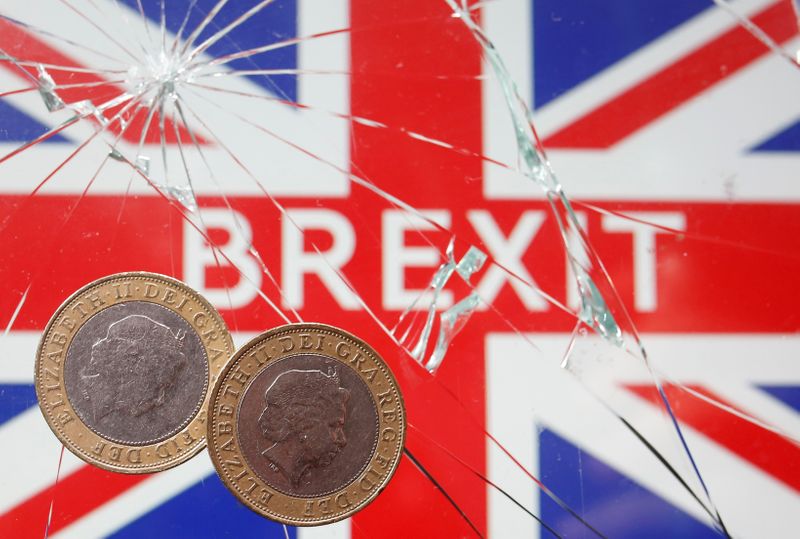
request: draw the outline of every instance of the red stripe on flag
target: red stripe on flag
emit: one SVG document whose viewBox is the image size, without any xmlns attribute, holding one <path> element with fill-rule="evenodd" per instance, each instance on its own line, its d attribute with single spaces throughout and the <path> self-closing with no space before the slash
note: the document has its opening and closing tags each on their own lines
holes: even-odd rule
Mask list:
<svg viewBox="0 0 800 539">
<path fill-rule="evenodd" d="M 702 386 L 696 385 L 686 385 L 687 390 L 673 385 L 665 385 L 664 390 L 674 413 L 679 421 L 688 425 L 729 450 L 795 490 L 800 492 L 800 447 L 788 439 L 709 402 L 699 395 L 741 412 L 746 415 L 753 417 Z M 663 403 L 656 389 L 650 385 L 627 385 L 627 389 L 660 407 Z"/>
<path fill-rule="evenodd" d="M 51 504 L 53 502 L 53 512 L 48 534 L 54 534 L 149 477 L 149 475 L 127 475 L 110 472 L 87 465 L 13 508 L 0 516 L 0 537 L 20 539 L 34 538 L 38 539 L 44 536 Z"/>
<path fill-rule="evenodd" d="M 742 27 L 736 27 L 689 54 L 595 109 L 545 139 L 544 144 L 552 148 L 609 148 L 656 119 L 689 100 L 769 52 L 768 48 Z M 799 34 L 791 0 L 781 0 L 755 15 L 751 20 L 778 43 L 782 43 Z"/>
<path fill-rule="evenodd" d="M 77 71 L 72 71 L 68 68 L 81 69 L 87 67 L 34 36 L 21 27 L 7 20 L 0 19 L 0 47 L 20 61 L 46 64 L 63 67 L 63 69 L 47 68 L 48 73 L 57 85 L 73 85 L 73 87 L 57 89 L 57 93 L 65 103 L 74 103 L 87 100 L 98 106 L 124 93 L 126 89 L 119 84 L 113 83 L 98 75 Z M 133 143 L 138 143 L 144 126 L 148 109 L 144 104 L 123 135 L 123 139 Z M 161 143 L 157 111 L 144 141 L 153 144 Z M 174 125 L 170 118 L 165 118 L 165 139 L 167 143 L 173 144 L 177 143 Z M 31 82 L 14 63 L 7 61 L 0 61 L 0 65 L 27 82 Z M 111 121 L 128 102 L 106 110 L 103 115 Z M 193 141 L 184 126 L 179 126 L 181 142 L 189 144 Z M 38 79 L 37 69 L 30 66 L 23 67 L 34 79 Z M 116 122 L 107 128 L 116 135 L 120 132 L 120 124 Z M 196 134 L 195 138 L 199 144 L 209 144 L 206 140 Z M 134 106 L 122 116 L 130 121 Z M 75 84 L 98 84 L 98 86 L 74 87 Z M 119 74 L 116 78 L 122 78 L 124 74 Z"/>
</svg>

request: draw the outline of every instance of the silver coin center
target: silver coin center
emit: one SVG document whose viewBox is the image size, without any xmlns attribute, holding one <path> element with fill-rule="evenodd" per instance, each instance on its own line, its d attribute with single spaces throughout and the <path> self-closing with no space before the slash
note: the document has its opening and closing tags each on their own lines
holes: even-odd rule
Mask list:
<svg viewBox="0 0 800 539">
<path fill-rule="evenodd" d="M 165 440 L 176 433 L 192 419 L 203 402 L 208 382 L 208 360 L 199 336 L 181 316 L 157 304 L 144 301 L 131 301 L 112 306 L 94 315 L 80 327 L 68 349 L 64 368 L 66 393 L 77 414 L 89 428 L 99 435 L 110 440 L 131 445 L 144 445 Z"/>
</svg>

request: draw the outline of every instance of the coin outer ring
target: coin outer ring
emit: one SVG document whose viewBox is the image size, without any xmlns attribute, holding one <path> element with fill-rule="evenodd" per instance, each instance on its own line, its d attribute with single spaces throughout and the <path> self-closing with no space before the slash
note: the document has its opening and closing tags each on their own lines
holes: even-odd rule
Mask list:
<svg viewBox="0 0 800 539">
<path fill-rule="evenodd" d="M 206 416 L 211 393 L 210 388 L 234 350 L 233 342 L 223 318 L 206 299 L 182 282 L 161 274 L 146 272 L 126 272 L 108 276 L 92 282 L 72 294 L 57 310 L 46 326 L 37 349 L 34 380 L 39 406 L 51 430 L 68 449 L 84 461 L 106 470 L 130 474 L 141 474 L 157 472 L 176 466 L 200 452 L 206 445 Z M 208 374 L 203 401 L 190 421 L 177 433 L 162 441 L 144 445 L 131 445 L 108 439 L 94 432 L 78 416 L 66 395 L 63 367 L 67 352 L 76 333 L 90 317 L 111 306 L 132 301 L 147 301 L 161 306 L 179 315 L 198 333 L 208 361 Z M 87 314 L 78 320 L 76 308 L 82 299 Z M 214 330 L 214 339 L 204 338 L 203 334 Z M 147 295 L 157 290 L 155 298 Z M 93 303 L 91 298 L 99 298 L 100 302 Z"/>
<path fill-rule="evenodd" d="M 373 501 L 386 486 L 396 470 L 402 454 L 406 432 L 406 413 L 399 386 L 388 366 L 368 344 L 344 330 L 320 323 L 298 323 L 277 327 L 259 335 L 240 348 L 227 365 L 215 384 L 209 408 L 208 445 L 212 461 L 225 486 L 246 505 L 258 514 L 287 525 L 313 526 L 333 523 L 349 517 Z M 370 389 L 379 417 L 378 441 L 364 469 L 344 487 L 320 496 L 292 496 L 274 489 L 259 477 L 248 463 L 239 445 L 238 413 L 242 398 L 253 379 L 269 365 L 276 361 L 298 354 L 315 354 L 342 362 L 355 370 Z M 359 351 L 367 360 L 366 366 L 359 362 L 355 367 L 335 351 L 341 342 L 351 347 L 350 359 Z M 315 346 L 300 347 L 304 342 L 302 335 L 310 336 L 313 344 L 320 335 L 328 346 L 319 349 Z M 372 368 L 378 369 L 371 382 L 364 374 Z M 287 351 L 281 345 L 288 337 L 294 345 Z"/>
</svg>

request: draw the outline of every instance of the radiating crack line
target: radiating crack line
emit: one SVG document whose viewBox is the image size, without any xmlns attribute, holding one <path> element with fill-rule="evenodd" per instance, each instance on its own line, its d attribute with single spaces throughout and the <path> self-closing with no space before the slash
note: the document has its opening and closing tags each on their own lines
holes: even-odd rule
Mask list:
<svg viewBox="0 0 800 539">
<path fill-rule="evenodd" d="M 86 88 L 99 87 L 120 84 L 126 82 L 123 80 L 111 80 L 109 81 L 100 81 L 80 83 L 58 84 L 51 87 L 54 90 L 58 90 L 82 88 Z M 0 92 L 0 98 L 27 93 L 40 91 L 38 87 L 27 87 L 14 90 L 11 90 Z"/>
<path fill-rule="evenodd" d="M 219 0 L 215 6 L 209 12 L 198 25 L 190 34 L 185 41 L 183 46 L 180 52 L 181 56 L 185 55 L 188 50 L 194 43 L 194 42 L 208 25 L 216 16 L 223 7 L 224 7 L 228 0 Z"/>
<path fill-rule="evenodd" d="M 260 47 L 253 48 L 223 56 L 209 62 L 192 64 L 189 68 L 194 69 L 224 64 L 237 59 L 246 58 L 262 53 L 298 44 L 302 42 L 344 33 L 353 33 L 378 30 L 382 28 L 390 28 L 406 24 L 417 24 L 421 22 L 440 21 L 447 21 L 452 20 L 452 17 L 442 16 L 426 16 L 399 20 L 395 20 L 365 25 L 355 29 L 351 27 L 342 28 L 321 32 L 300 37 L 291 38 Z M 270 47 L 265 50 L 264 47 Z"/>
<path fill-rule="evenodd" d="M 33 283 L 29 282 L 13 312 L 5 329 L 0 337 L 0 341 L 4 340 L 10 332 L 12 327 L 16 320 L 23 306 L 26 301 L 31 288 L 32 284 Z"/>
<path fill-rule="evenodd" d="M 202 119 L 202 118 L 187 105 L 189 111 L 197 122 L 213 135 L 217 142 L 239 165 L 269 199 L 272 203 L 281 213 L 286 218 L 294 225 L 296 229 L 302 232 L 299 227 L 286 212 L 285 208 L 273 197 L 258 179 L 233 153 L 219 138 L 215 136 L 210 128 Z M 358 293 L 343 273 L 336 267 L 331 264 L 316 244 L 312 243 L 312 246 L 327 266 L 338 275 L 340 279 L 353 293 L 353 295 L 364 309 L 370 314 L 371 318 L 378 323 L 399 347 L 406 349 L 403 345 L 391 332 L 366 304 L 361 298 L 361 294 Z M 541 293 L 544 298 L 549 301 L 551 299 L 554 304 L 560 307 L 573 316 L 576 315 L 574 313 L 542 291 L 540 291 L 497 262 L 494 262 L 508 274 L 517 278 L 533 290 Z M 410 209 L 411 213 L 422 215 L 414 208 L 397 199 L 399 203 Z M 519 333 L 517 328 L 507 320 L 504 316 L 500 315 L 501 320 L 507 321 L 511 329 Z M 317 159 L 321 158 L 295 145 L 295 147 Z M 340 171 L 343 170 L 325 160 L 321 161 L 335 168 Z M 500 313 L 492 304 L 490 306 L 493 311 Z M 441 225 L 435 224 L 439 229 L 446 230 Z M 523 336 L 527 342 L 531 341 L 525 336 Z M 468 285 L 475 291 L 474 285 Z M 428 218 L 423 216 L 426 221 L 430 221 Z M 384 192 L 380 190 L 379 196 Z M 386 198 L 391 202 L 393 200 Z"/>
<path fill-rule="evenodd" d="M 56 251 L 52 247 L 57 241 L 60 235 L 72 218 L 80 205 L 86 197 L 90 189 L 109 160 L 126 131 L 132 122 L 129 122 L 119 133 L 113 143 L 109 145 L 111 150 L 101 162 L 95 172 L 85 186 L 78 199 L 70 209 L 65 218 L 56 230 L 51 231 L 49 248 L 44 251 L 50 253 L 48 259 L 43 263 L 38 265 L 34 273 L 28 281 L 26 291 L 22 299 L 16 308 L 20 310 L 27 295 L 27 290 L 30 290 L 34 282 L 48 266 Z M 121 110 L 108 124 L 103 127 L 99 132 L 103 131 L 109 127 L 123 115 L 124 111 Z M 10 330 L 16 317 L 15 315 L 5 330 L 7 334 Z M 35 196 L 35 191 L 26 197 L 25 202 L 30 200 Z M 140 109 L 140 103 L 132 116 L 135 118 Z M 44 184 L 46 180 L 43 180 L 37 187 L 38 190 Z M 139 102 L 142 96 L 138 96 L 133 103 Z M 4 230 L 9 225 L 8 221 L 0 231 Z M 64 163 L 57 165 L 56 170 L 62 167 Z M 18 208 L 14 213 L 18 213 L 21 208 Z"/>
<path fill-rule="evenodd" d="M 466 0 L 459 4 L 454 0 L 444 0 L 455 16 L 462 21 L 482 48 L 483 53 L 503 91 L 506 103 L 514 126 L 518 152 L 530 170 L 530 178 L 544 189 L 557 220 L 567 254 L 579 287 L 584 308 L 590 309 L 594 329 L 607 338 L 605 331 L 606 326 L 596 322 L 596 312 L 610 316 L 610 312 L 592 279 L 572 250 L 563 221 L 556 203 L 563 205 L 572 230 L 576 231 L 583 250 L 597 266 L 635 340 L 643 361 L 658 390 L 684 452 L 711 508 L 711 516 L 724 532 L 725 526 L 690 449 L 660 382 L 651 366 L 637 330 L 602 262 L 592 247 L 548 161 L 544 149 L 536 131 L 529 108 L 520 94 L 499 53 L 467 8 Z M 620 327 L 612 320 L 612 329 Z M 594 305 L 598 301 L 602 302 L 599 309 Z M 704 504 L 700 504 L 705 510 L 710 511 Z M 690 490 L 691 494 L 699 500 L 694 492 Z"/>
<path fill-rule="evenodd" d="M 712 236 L 694 233 L 687 230 L 675 229 L 639 218 L 620 211 L 604 208 L 596 204 L 573 200 L 574 205 L 591 211 L 600 215 L 604 215 L 616 217 L 633 222 L 645 225 L 664 233 L 712 244 L 736 248 L 762 254 L 766 254 L 800 262 L 800 254 L 796 254 L 788 252 L 783 252 L 738 242 L 716 238 Z"/>
<path fill-rule="evenodd" d="M 275 208 L 280 212 L 282 219 L 285 219 L 301 233 L 305 231 L 297 224 L 286 209 L 263 185 L 249 169 L 228 147 L 202 119 L 184 101 L 187 109 L 196 121 L 208 132 L 217 143 L 246 174 L 270 201 Z M 312 246 L 321 256 L 324 261 L 328 264 L 327 259 L 321 251 L 317 248 L 316 244 L 312 242 Z M 281 296 L 285 298 L 282 287 L 277 287 Z M 300 319 L 300 315 L 292 308 L 293 313 Z M 270 277 L 271 281 L 275 282 L 274 278 Z"/>
<path fill-rule="evenodd" d="M 244 230 L 237 213 L 234 210 L 228 198 L 208 161 L 204 152 L 194 136 L 194 130 L 190 129 L 187 119 L 180 104 L 180 100 L 175 102 L 175 107 L 180 117 L 184 127 L 188 133 L 194 146 L 205 166 L 209 174 L 224 202 L 239 232 L 243 238 L 246 237 Z M 270 282 L 278 291 L 284 303 L 298 322 L 303 321 L 299 314 L 291 305 L 285 295 L 283 290 L 268 267 L 260 253 L 253 244 L 252 240 L 249 240 L 248 251 L 258 263 L 261 268 L 262 273 L 267 276 Z"/>
<path fill-rule="evenodd" d="M 661 378 L 669 384 L 718 409 L 764 430 L 772 433 L 796 445 L 800 448 L 800 437 L 797 437 L 752 415 L 745 411 L 733 407 L 728 404 L 718 400 L 709 395 L 699 392 L 693 388 L 678 381 L 659 370 L 657 370 Z"/>
<path fill-rule="evenodd" d="M 141 22 L 143 27 L 144 27 L 147 38 L 151 46 L 155 44 L 149 27 L 149 23 L 141 0 L 136 0 L 138 10 L 140 17 Z"/>
<path fill-rule="evenodd" d="M 262 69 L 248 69 L 225 71 L 217 71 L 209 73 L 204 73 L 193 76 L 194 79 L 209 78 L 217 78 L 225 76 L 247 76 L 262 75 L 266 76 L 277 75 L 350 75 L 353 72 L 341 70 L 319 70 L 307 69 L 275 68 L 273 69 L 266 68 Z"/>
<path fill-rule="evenodd" d="M 46 520 L 43 538 L 48 539 L 50 527 L 52 521 L 53 511 L 55 502 L 56 488 L 58 485 L 60 478 L 65 447 L 62 443 L 59 457 L 55 479 L 53 486 L 53 495 L 51 499 Z"/>
<path fill-rule="evenodd" d="M 196 70 L 201 68 L 218 66 L 227 64 L 236 60 L 244 59 L 267 52 L 278 50 L 305 42 L 321 38 L 347 33 L 351 31 L 350 27 L 320 32 L 300 37 L 291 38 L 271 44 L 253 48 L 242 51 L 221 56 L 205 62 L 189 64 L 187 70 Z"/>
<path fill-rule="evenodd" d="M 149 55 L 143 44 L 135 37 L 131 28 L 131 23 L 128 17 L 127 9 L 124 9 L 120 4 L 120 0 L 113 0 L 114 5 L 124 24 L 119 25 L 119 20 L 114 18 L 99 5 L 98 5 L 96 0 L 87 0 L 96 10 L 104 16 L 110 27 L 120 28 L 124 28 L 130 41 L 135 42 L 141 50 L 145 58 Z M 105 3 L 109 0 L 100 0 L 101 2 Z"/>
<path fill-rule="evenodd" d="M 139 64 L 141 60 L 137 57 L 106 31 L 102 27 L 89 17 L 76 8 L 67 0 L 58 0 L 63 4 L 91 25 L 110 41 L 123 51 L 132 59 Z"/>
<path fill-rule="evenodd" d="M 236 270 L 240 277 L 247 281 L 261 299 L 265 301 L 287 324 L 292 323 L 279 308 L 252 281 L 227 255 L 222 249 L 217 246 L 213 241 L 194 221 L 186 212 L 185 208 L 166 193 L 147 175 L 128 159 L 123 156 L 119 159 L 132 168 L 134 172 L 144 179 L 147 184 L 163 199 L 177 211 L 178 211 L 186 223 L 187 223 L 199 233 L 212 249 L 215 249 L 230 266 Z"/>
<path fill-rule="evenodd" d="M 10 23 L 24 28 L 30 31 L 46 37 L 54 39 L 75 47 L 118 63 L 125 64 L 126 62 L 101 51 L 51 32 L 43 29 L 31 24 L 9 16 L 0 13 L 0 20 L 4 20 Z"/>
<path fill-rule="evenodd" d="M 138 147 L 136 155 L 137 158 L 142 155 L 143 148 L 145 139 L 148 132 L 156 109 L 155 104 L 158 95 L 156 92 L 151 98 L 148 105 L 148 112 L 139 139 Z M 131 171 L 123 197 L 117 219 L 117 224 L 119 224 L 121 220 L 128 199 L 135 175 L 135 171 Z M 116 241 L 116 228 L 115 230 L 115 235 L 112 241 L 112 246 Z"/>
<path fill-rule="evenodd" d="M 335 164 L 284 138 L 263 126 L 230 110 L 224 108 L 200 94 L 192 92 L 196 95 L 213 106 L 235 117 L 241 121 L 267 134 L 277 140 L 347 176 L 352 181 L 358 185 L 367 189 L 396 207 L 416 216 L 440 231 L 455 235 L 453 231 L 426 216 L 421 212 L 409 204 L 377 187 L 370 181 L 355 175 Z M 574 312 L 550 295 L 515 273 L 492 257 L 492 263 L 498 266 L 509 276 L 522 283 L 531 290 L 541 296 L 544 300 L 574 317 Z M 210 129 L 195 112 L 190 110 L 194 116 L 206 129 Z"/>
<path fill-rule="evenodd" d="M 124 114 L 125 114 L 136 104 L 138 113 L 141 95 L 135 97 L 127 104 L 106 124 L 97 130 L 84 141 L 74 150 L 70 153 L 66 159 L 62 161 L 41 181 L 37 185 L 27 197 L 29 199 L 35 196 L 55 175 L 94 140 L 112 126 L 115 122 L 120 121 Z M 120 132 L 116 139 L 113 148 L 114 149 L 123 135 L 131 124 L 129 122 Z M 9 225 L 6 222 L 0 229 L 0 233 Z M 107 155 L 103 162 L 103 165 L 109 157 Z M 5 159 L 0 159 L 1 164 Z M 97 175 L 101 169 L 98 169 Z"/>
<path fill-rule="evenodd" d="M 194 9 L 198 0 L 191 0 L 187 8 L 180 26 L 174 37 L 173 42 L 171 48 L 171 55 L 176 55 L 177 47 L 180 41 L 188 23 L 191 13 Z"/>
<path fill-rule="evenodd" d="M 605 537 L 584 520 L 578 513 L 562 500 L 540 480 L 524 467 L 521 462 L 490 433 L 484 428 L 454 393 L 435 376 L 414 360 L 415 364 L 419 365 L 423 372 L 432 378 L 455 402 L 459 406 L 466 417 L 496 446 L 526 475 L 552 500 L 594 533 L 600 537 Z M 316 252 L 321 255 L 324 262 L 339 276 L 342 281 L 354 295 L 365 311 L 392 341 L 413 360 L 410 352 L 383 323 L 366 303 L 347 277 L 343 274 L 339 268 L 332 266 L 317 247 L 312 245 Z M 524 334 L 516 330 L 514 330 L 528 342 L 530 342 Z M 608 408 L 609 407 L 591 392 L 590 394 Z M 609 408 L 615 416 L 619 416 Z"/>
<path fill-rule="evenodd" d="M 800 63 L 798 59 L 783 49 L 773 38 L 746 16 L 742 14 L 727 0 L 711 0 L 719 7 L 723 9 L 735 19 L 737 20 L 738 24 L 768 48 L 772 52 L 776 55 L 786 60 L 795 68 L 800 67 Z"/>
<path fill-rule="evenodd" d="M 106 74 L 113 75 L 127 74 L 127 70 L 96 69 L 77 66 L 71 66 L 41 62 L 21 60 L 15 58 L 5 53 L 5 57 L 0 57 L 0 62 L 6 61 L 10 58 L 13 58 L 18 66 L 36 68 L 41 67 L 50 71 L 68 71 L 74 73 L 81 73 L 102 75 Z"/>
<path fill-rule="evenodd" d="M 173 110 L 173 127 L 175 132 L 179 153 L 190 191 L 196 203 L 196 197 L 191 176 L 184 152 L 183 145 L 180 139 L 179 124 L 177 117 L 177 110 Z M 230 311 L 234 313 L 233 303 L 230 294 L 230 288 L 226 281 L 224 287 Z M 208 228 L 198 207 L 196 214 L 202 228 L 208 235 Z M 217 269 L 221 271 L 222 267 L 216 252 L 213 248 L 212 253 Z M 172 227 L 172 216 L 170 212 L 170 222 L 169 226 Z M 173 266 L 173 275 L 177 274 Z"/>
<path fill-rule="evenodd" d="M 351 174 L 347 175 L 358 184 L 368 188 L 384 199 L 406 210 L 412 214 L 417 215 L 437 228 L 449 232 L 452 236 L 452 232 L 426 217 L 413 207 L 374 186 L 371 182 L 357 177 Z M 352 292 L 364 309 L 385 331 L 398 346 L 405 350 L 404 346 L 363 301 L 360 294 L 352 286 L 340 270 L 331 264 L 318 248 L 313 244 L 314 248 L 329 268 L 334 271 Z M 496 261 L 492 263 L 502 268 L 506 274 L 521 281 L 529 288 L 539 293 L 548 301 L 564 310 L 572 316 L 577 316 L 571 310 L 553 298 L 538 289 L 512 272 Z M 319 160 L 341 172 L 347 174 L 344 170 L 326 160 L 322 159 L 309 151 L 282 138 L 263 127 L 256 124 L 251 124 L 315 159 Z M 507 322 L 510 328 L 521 336 L 537 350 L 539 349 L 492 305 L 492 310 L 498 313 L 501 320 Z M 272 200 L 273 204 L 278 204 L 264 188 L 253 174 L 248 171 L 249 175 L 267 196 Z M 210 129 L 200 117 L 190 109 L 196 120 L 207 129 Z M 241 120 L 247 123 L 253 123 L 248 120 L 226 109 L 222 109 L 236 116 Z M 221 109 L 217 104 L 209 101 L 213 105 Z M 217 139 L 218 144 L 222 142 Z M 418 230 L 421 235 L 426 236 Z M 204 99 L 204 96 L 198 96 Z"/>
<path fill-rule="evenodd" d="M 128 8 L 121 5 L 120 0 L 113 0 L 115 6 L 124 24 L 121 25 L 127 30 L 131 41 L 135 42 L 142 53 L 144 58 L 147 58 L 149 54 L 144 44 L 136 35 L 133 29 L 133 21 L 128 16 Z M 152 46 L 152 41 L 149 36 L 149 29 L 146 24 L 146 19 L 145 22 L 145 30 L 149 42 Z"/>
<path fill-rule="evenodd" d="M 43 141 L 48 139 L 80 121 L 90 117 L 95 111 L 100 112 L 134 99 L 135 94 L 123 93 L 118 97 L 107 102 L 100 106 L 94 107 L 94 110 L 81 114 L 77 114 L 51 129 L 31 140 L 22 144 L 5 155 L 0 158 L 0 164 L 1 164 L 17 155 L 23 151 Z"/>
<path fill-rule="evenodd" d="M 263 0 L 254 6 L 217 32 L 208 38 L 199 45 L 189 52 L 186 58 L 186 63 L 190 62 L 196 57 L 201 54 L 220 40 L 228 35 L 235 29 L 261 11 L 266 7 L 274 2 L 274 0 Z"/>
<path fill-rule="evenodd" d="M 160 0 L 160 20 L 161 46 L 161 53 L 163 57 L 166 57 L 167 30 L 166 25 L 166 9 L 165 4 L 166 0 Z"/>
<path fill-rule="evenodd" d="M 459 514 L 463 519 L 475 533 L 478 537 L 483 538 L 484 536 L 477 527 L 467 515 L 463 509 L 458 505 L 452 497 L 411 452 L 406 446 L 403 450 L 403 454 L 413 463 L 417 470 L 421 472 L 445 498 L 448 502 Z"/>
<path fill-rule="evenodd" d="M 425 438 L 426 442 L 435 446 L 491 487 L 500 493 L 506 498 L 536 521 L 556 537 L 562 538 L 557 532 L 540 517 L 535 514 L 522 503 L 488 477 L 471 466 L 455 454 L 442 444 L 427 435 L 420 429 L 409 422 L 408 427 L 419 435 Z M 550 497 L 551 493 L 545 492 Z M 594 531 L 593 527 L 588 529 Z"/>
</svg>

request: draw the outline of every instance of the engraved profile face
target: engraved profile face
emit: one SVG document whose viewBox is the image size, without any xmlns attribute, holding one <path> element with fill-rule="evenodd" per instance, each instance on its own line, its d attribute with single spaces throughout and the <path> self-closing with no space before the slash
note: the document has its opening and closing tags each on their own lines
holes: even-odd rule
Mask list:
<svg viewBox="0 0 800 539">
<path fill-rule="evenodd" d="M 347 404 L 350 399 L 350 391 L 340 386 L 339 375 L 332 369 L 328 371 L 292 369 L 280 374 L 267 389 L 264 395 L 265 406 L 258 420 L 259 429 L 270 446 L 261 453 L 270 463 L 272 468 L 285 477 L 296 488 L 305 474 L 315 468 L 324 468 L 329 466 L 347 443 L 345 424 L 347 420 Z"/>
<path fill-rule="evenodd" d="M 99 421 L 112 412 L 134 417 L 138 417 L 164 404 L 167 394 L 176 383 L 181 372 L 186 367 L 187 359 L 183 351 L 185 333 L 173 333 L 170 328 L 143 315 L 130 315 L 110 325 L 104 338 L 95 342 L 91 349 L 91 359 L 80 373 L 83 384 L 83 399 L 91 401 L 95 421 Z M 142 373 L 153 373 L 147 376 Z"/>
<path fill-rule="evenodd" d="M 278 491 L 293 496 L 321 496 L 337 490 L 357 476 L 369 463 L 378 439 L 378 412 L 368 386 L 348 364 L 331 358 L 311 353 L 300 353 L 271 362 L 251 379 L 242 396 L 237 421 L 239 425 L 238 440 L 244 457 L 255 473 L 268 485 Z"/>
<path fill-rule="evenodd" d="M 179 315 L 159 305 L 141 301 L 132 301 L 107 308 L 86 321 L 76 334 L 68 350 L 65 365 L 65 383 L 67 395 L 77 414 L 92 431 L 108 439 L 121 443 L 141 445 L 165 439 L 179 431 L 196 413 L 202 403 L 208 382 L 208 361 L 198 333 Z"/>
</svg>

